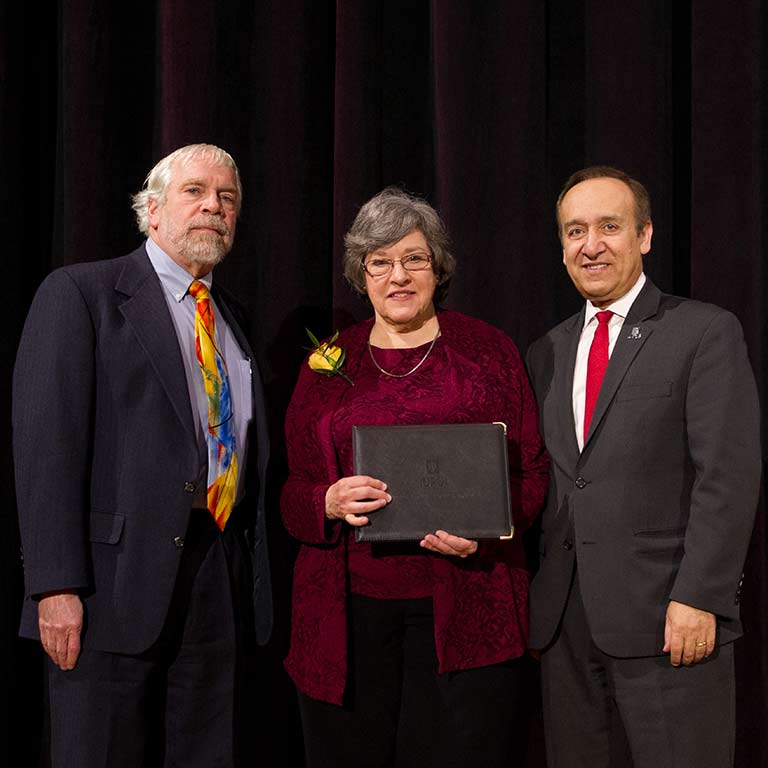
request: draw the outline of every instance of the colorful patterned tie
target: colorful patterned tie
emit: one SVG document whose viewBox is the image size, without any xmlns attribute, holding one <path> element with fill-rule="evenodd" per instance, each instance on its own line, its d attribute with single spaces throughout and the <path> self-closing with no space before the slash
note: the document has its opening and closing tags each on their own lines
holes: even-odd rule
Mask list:
<svg viewBox="0 0 768 768">
<path fill-rule="evenodd" d="M 232 404 L 225 361 L 216 346 L 215 321 L 209 290 L 201 281 L 193 281 L 188 292 L 196 301 L 195 330 L 196 354 L 202 372 L 208 404 L 208 426 L 207 430 L 208 458 L 207 503 L 217 525 L 223 531 L 233 507 L 237 486 L 238 468 Z"/>
<path fill-rule="evenodd" d="M 586 384 L 583 437 L 586 442 L 592 417 L 598 397 L 603 378 L 608 364 L 609 356 L 609 334 L 608 323 L 613 315 L 612 311 L 601 311 L 596 314 L 598 325 L 589 351 Z"/>
</svg>

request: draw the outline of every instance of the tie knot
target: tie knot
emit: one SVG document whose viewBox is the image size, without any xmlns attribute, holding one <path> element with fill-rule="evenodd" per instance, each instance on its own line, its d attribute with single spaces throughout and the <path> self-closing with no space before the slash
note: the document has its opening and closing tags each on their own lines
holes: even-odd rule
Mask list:
<svg viewBox="0 0 768 768">
<path fill-rule="evenodd" d="M 612 317 L 614 313 L 611 311 L 607 310 L 605 311 L 601 311 L 595 314 L 599 323 L 605 323 L 609 322 Z"/>
<path fill-rule="evenodd" d="M 194 280 L 188 288 L 188 293 L 197 301 L 205 300 L 210 298 L 210 293 L 206 285 L 202 281 Z"/>
</svg>

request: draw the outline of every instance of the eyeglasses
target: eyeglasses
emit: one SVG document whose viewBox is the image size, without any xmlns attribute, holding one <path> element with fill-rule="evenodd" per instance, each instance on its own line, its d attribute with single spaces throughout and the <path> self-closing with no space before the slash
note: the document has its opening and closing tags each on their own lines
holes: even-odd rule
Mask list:
<svg viewBox="0 0 768 768">
<path fill-rule="evenodd" d="M 432 255 L 424 253 L 412 253 L 401 259 L 372 258 L 367 262 L 362 263 L 364 271 L 371 277 L 381 277 L 389 274 L 393 269 L 395 263 L 399 262 L 405 270 L 410 272 L 426 270 L 430 267 L 432 260 Z"/>
</svg>

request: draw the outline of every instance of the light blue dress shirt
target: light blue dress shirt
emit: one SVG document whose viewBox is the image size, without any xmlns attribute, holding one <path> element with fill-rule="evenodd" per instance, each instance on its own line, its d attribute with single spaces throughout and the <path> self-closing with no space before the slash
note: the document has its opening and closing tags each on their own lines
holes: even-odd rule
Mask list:
<svg viewBox="0 0 768 768">
<path fill-rule="evenodd" d="M 146 250 L 150 261 L 161 283 L 177 336 L 183 361 L 196 429 L 204 442 L 208 421 L 208 407 L 202 374 L 195 351 L 195 323 L 196 301 L 187 291 L 194 279 L 199 279 L 211 290 L 213 276 L 212 272 L 201 278 L 193 278 L 149 237 L 146 243 Z M 247 430 L 253 414 L 252 366 L 251 361 L 244 353 L 212 297 L 216 329 L 216 343 L 223 356 L 227 369 L 232 400 L 239 470 L 237 504 L 243 496 L 247 446 Z"/>
</svg>

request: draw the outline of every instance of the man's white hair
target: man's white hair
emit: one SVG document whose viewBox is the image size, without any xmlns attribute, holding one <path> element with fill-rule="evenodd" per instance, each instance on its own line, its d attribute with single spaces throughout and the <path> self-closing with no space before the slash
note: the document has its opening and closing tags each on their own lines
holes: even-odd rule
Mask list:
<svg viewBox="0 0 768 768">
<path fill-rule="evenodd" d="M 132 197 L 132 207 L 135 213 L 139 230 L 146 236 L 149 236 L 149 229 L 148 206 L 150 199 L 155 199 L 161 206 L 165 201 L 168 187 L 176 164 L 182 166 L 192 160 L 200 159 L 207 160 L 217 165 L 228 167 L 234 170 L 237 186 L 237 212 L 239 216 L 242 200 L 242 189 L 239 172 L 234 160 L 228 152 L 214 145 L 208 144 L 191 144 L 179 148 L 162 159 L 152 168 L 146 178 L 142 189 Z"/>
</svg>

